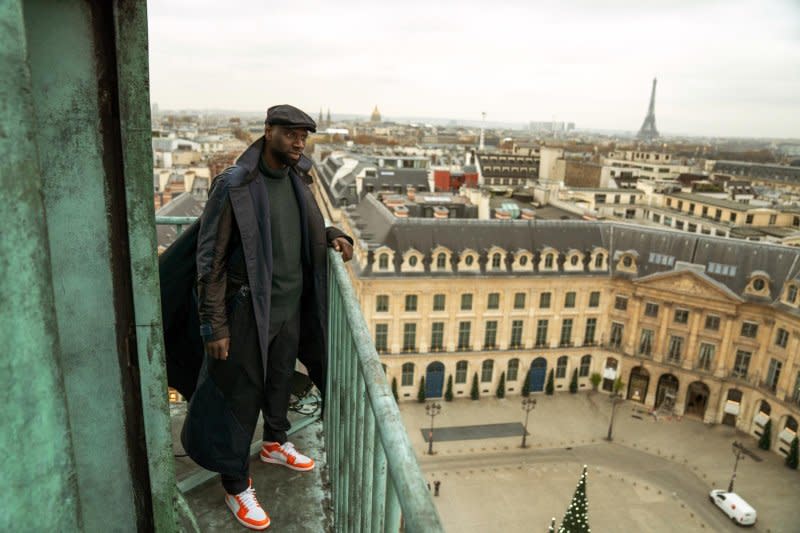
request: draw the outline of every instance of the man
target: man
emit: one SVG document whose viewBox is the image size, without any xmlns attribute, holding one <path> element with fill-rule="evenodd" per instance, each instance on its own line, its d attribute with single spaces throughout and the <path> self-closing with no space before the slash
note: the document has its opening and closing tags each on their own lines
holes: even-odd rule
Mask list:
<svg viewBox="0 0 800 533">
<path fill-rule="evenodd" d="M 263 443 L 259 458 L 264 462 L 281 465 L 299 471 L 313 470 L 315 461 L 299 452 L 287 439 L 290 384 L 298 352 L 316 384 L 324 393 L 327 310 L 327 246 L 339 251 L 346 262 L 352 257 L 352 240 L 336 228 L 325 228 L 323 217 L 298 169 L 309 132 L 316 132 L 316 124 L 306 113 L 290 105 L 279 105 L 268 109 L 264 136 L 251 145 L 232 166 L 214 180 L 200 223 L 197 239 L 197 306 L 206 354 L 206 384 L 199 386 L 190 406 L 190 411 L 183 437 L 190 442 L 186 452 L 203 466 L 220 472 L 226 495 L 224 500 L 238 521 L 249 529 L 266 529 L 271 521 L 257 500 L 248 471 L 249 446 L 260 412 L 264 415 Z M 223 420 L 223 427 L 197 429 L 204 419 Z M 228 411 L 221 414 L 220 400 Z"/>
</svg>

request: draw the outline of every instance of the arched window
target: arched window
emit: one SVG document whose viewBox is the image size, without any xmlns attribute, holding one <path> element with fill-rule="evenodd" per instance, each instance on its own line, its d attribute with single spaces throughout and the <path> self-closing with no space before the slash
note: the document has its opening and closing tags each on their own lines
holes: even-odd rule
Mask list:
<svg viewBox="0 0 800 533">
<path fill-rule="evenodd" d="M 389 255 L 385 253 L 383 253 L 379 255 L 379 268 L 382 269 L 388 269 L 389 259 Z"/>
<path fill-rule="evenodd" d="M 408 363 L 402 364 L 402 380 L 401 382 L 402 386 L 409 386 L 413 385 L 414 381 L 414 363 Z"/>
<path fill-rule="evenodd" d="M 556 378 L 562 378 L 566 377 L 568 361 L 568 356 L 562 356 L 557 359 L 556 374 Z"/>
<path fill-rule="evenodd" d="M 489 359 L 482 362 L 481 382 L 492 382 L 494 361 Z"/>
<path fill-rule="evenodd" d="M 588 377 L 590 372 L 591 362 L 592 356 L 587 354 L 582 357 L 580 363 L 579 373 L 579 377 Z"/>
<path fill-rule="evenodd" d="M 457 362 L 456 367 L 456 373 L 455 380 L 456 384 L 462 384 L 466 383 L 467 379 L 467 375 L 468 363 L 465 359 Z"/>
<path fill-rule="evenodd" d="M 549 268 L 547 269 L 553 268 L 554 262 L 554 254 L 550 253 L 548 253 L 545 257 L 545 268 Z"/>
<path fill-rule="evenodd" d="M 509 361 L 508 364 L 507 374 L 506 377 L 507 381 L 516 381 L 518 376 L 519 364 L 519 359 L 515 358 Z"/>
<path fill-rule="evenodd" d="M 446 268 L 446 254 L 444 253 L 439 253 L 437 256 L 436 264 L 438 269 L 442 269 Z"/>
<path fill-rule="evenodd" d="M 599 253 L 595 255 L 595 260 L 594 262 L 595 268 L 602 268 L 603 266 L 604 258 L 604 254 L 600 253 Z"/>
<path fill-rule="evenodd" d="M 492 268 L 497 269 L 501 267 L 501 254 L 499 253 L 494 253 L 492 256 Z"/>
</svg>

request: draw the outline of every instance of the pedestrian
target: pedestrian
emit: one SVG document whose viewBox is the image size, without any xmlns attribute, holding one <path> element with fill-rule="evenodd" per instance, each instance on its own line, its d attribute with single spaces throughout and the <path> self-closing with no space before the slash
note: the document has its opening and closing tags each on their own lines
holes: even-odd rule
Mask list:
<svg viewBox="0 0 800 533">
<path fill-rule="evenodd" d="M 264 135 L 254 142 L 233 165 L 214 179 L 197 233 L 197 307 L 206 356 L 200 380 L 192 398 L 182 436 L 187 453 L 203 467 L 220 473 L 227 506 L 242 525 L 257 530 L 267 529 L 271 520 L 258 502 L 249 473 L 249 448 L 260 412 L 264 414 L 263 441 L 259 456 L 262 462 L 280 465 L 298 471 L 311 471 L 315 461 L 297 450 L 287 439 L 290 384 L 299 352 L 311 378 L 324 395 L 326 355 L 327 293 L 327 247 L 335 248 L 346 262 L 352 258 L 352 240 L 337 228 L 326 228 L 323 217 L 302 174 L 310 161 L 302 155 L 309 132 L 316 132 L 316 125 L 309 115 L 290 105 L 277 105 L 268 109 Z"/>
<path fill-rule="evenodd" d="M 434 483 L 434 496 L 439 496 L 439 492 L 441 483 L 439 480 L 435 480 Z"/>
</svg>

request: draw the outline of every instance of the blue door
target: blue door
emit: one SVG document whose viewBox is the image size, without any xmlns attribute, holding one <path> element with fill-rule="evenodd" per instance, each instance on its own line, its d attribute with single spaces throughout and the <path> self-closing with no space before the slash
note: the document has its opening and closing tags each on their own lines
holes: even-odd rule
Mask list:
<svg viewBox="0 0 800 533">
<path fill-rule="evenodd" d="M 425 378 L 426 390 L 426 398 L 439 398 L 443 396 L 444 372 L 444 365 L 440 362 L 434 362 L 428 365 Z"/>
<path fill-rule="evenodd" d="M 544 390 L 547 368 L 547 362 L 545 358 L 539 357 L 532 362 L 529 378 L 529 387 L 531 392 L 540 392 Z"/>
</svg>

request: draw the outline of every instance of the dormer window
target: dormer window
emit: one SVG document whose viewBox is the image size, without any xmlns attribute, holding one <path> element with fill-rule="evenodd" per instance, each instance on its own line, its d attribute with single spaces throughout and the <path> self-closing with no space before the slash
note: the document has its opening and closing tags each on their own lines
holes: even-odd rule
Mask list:
<svg viewBox="0 0 800 533">
<path fill-rule="evenodd" d="M 468 266 L 472 266 L 474 262 L 474 258 L 472 255 L 468 255 L 465 259 L 465 265 Z"/>
<path fill-rule="evenodd" d="M 500 253 L 494 253 L 492 256 L 492 268 L 495 269 L 499 269 L 501 266 L 501 262 L 502 258 Z"/>
<path fill-rule="evenodd" d="M 445 253 L 439 253 L 438 255 L 437 253 L 436 263 L 437 269 L 442 269 L 446 268 L 446 266 L 447 258 Z"/>
<path fill-rule="evenodd" d="M 556 254 L 549 253 L 545 256 L 545 260 L 544 264 L 545 268 L 552 269 L 554 265 L 555 255 Z"/>
<path fill-rule="evenodd" d="M 797 303 L 798 293 L 798 289 L 796 285 L 792 284 L 793 285 L 789 285 L 786 291 L 786 302 L 793 305 Z"/>
<path fill-rule="evenodd" d="M 527 265 L 528 259 L 528 257 L 524 255 L 519 258 L 519 265 L 523 267 Z"/>
<path fill-rule="evenodd" d="M 417 265 L 418 261 L 417 257 L 415 256 L 411 256 L 408 261 L 408 263 L 410 267 L 414 267 Z"/>
<path fill-rule="evenodd" d="M 594 264 L 595 268 L 599 269 L 603 268 L 605 256 L 601 253 L 599 253 L 595 255 L 595 257 Z"/>
<path fill-rule="evenodd" d="M 631 256 L 625 256 L 622 261 L 623 266 L 627 268 L 631 268 L 633 264 L 633 261 Z"/>
<path fill-rule="evenodd" d="M 753 281 L 752 286 L 753 284 L 753 289 L 759 292 L 763 291 L 765 289 L 766 285 L 766 281 L 762 278 L 757 278 Z"/>
<path fill-rule="evenodd" d="M 379 255 L 379 269 L 383 270 L 388 269 L 389 263 L 389 255 L 385 253 Z"/>
<path fill-rule="evenodd" d="M 758 296 L 769 296 L 769 291 L 770 279 L 767 273 L 759 270 L 751 273 L 748 285 L 745 292 Z"/>
<path fill-rule="evenodd" d="M 573 255 L 570 259 L 570 265 L 574 267 L 575 266 L 577 266 L 579 261 L 579 257 L 577 255 Z"/>
</svg>

